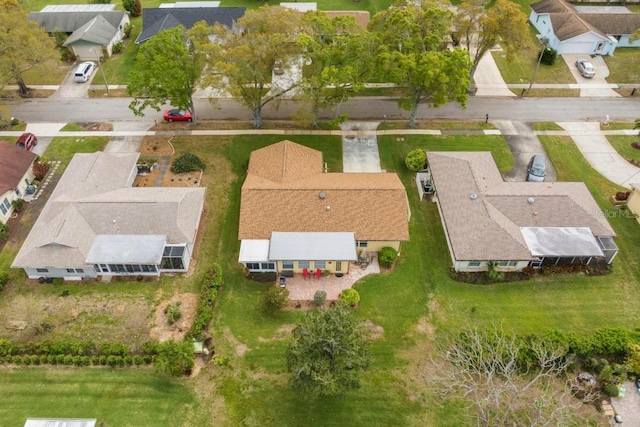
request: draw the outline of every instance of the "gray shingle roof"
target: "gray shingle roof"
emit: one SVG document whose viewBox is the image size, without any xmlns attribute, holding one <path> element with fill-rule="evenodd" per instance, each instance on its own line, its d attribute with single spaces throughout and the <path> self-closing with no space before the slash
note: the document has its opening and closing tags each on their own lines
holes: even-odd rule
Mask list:
<svg viewBox="0 0 640 427">
<path fill-rule="evenodd" d="M 121 11 L 103 11 L 99 12 L 32 12 L 28 14 L 28 19 L 36 22 L 48 32 L 60 31 L 68 33 L 73 32 L 97 16 L 101 16 L 114 27 L 118 28 L 123 19 L 125 12 Z"/>
<path fill-rule="evenodd" d="M 574 7 L 563 0 L 542 0 L 531 5 L 531 8 L 538 14 L 549 14 L 551 21 L 554 33 L 559 40 L 564 41 L 590 31 L 601 36 L 606 37 L 606 35 L 619 35 L 632 34 L 636 29 L 640 28 L 640 14 L 626 13 L 581 13 Z"/>
<path fill-rule="evenodd" d="M 427 152 L 427 158 L 452 250 L 457 260 L 525 260 L 533 258 L 520 231 L 520 227 L 589 227 L 595 236 L 616 236 L 614 232 L 584 183 L 574 182 L 535 183 L 531 182 L 504 182 L 494 162 L 490 152 Z"/>
<path fill-rule="evenodd" d="M 79 41 L 83 41 L 103 45 L 108 45 L 117 33 L 117 28 L 112 25 L 102 16 L 98 15 L 78 29 L 72 33 L 72 34 L 64 43 L 64 47 Z"/>
<path fill-rule="evenodd" d="M 167 243 L 194 243 L 204 201 L 205 188 L 155 187 L 130 187 L 139 153 L 98 153 L 76 154 L 55 188 L 14 261 L 12 267 L 50 267 L 83 266 L 95 237 L 99 235 L 167 235 Z"/>
<path fill-rule="evenodd" d="M 217 23 L 230 27 L 241 17 L 244 15 L 246 8 L 242 7 L 189 8 L 175 8 L 144 8 L 142 16 L 143 18 L 143 27 L 141 32 L 136 41 L 137 45 L 143 43 L 162 31 L 168 29 L 181 25 L 188 29 L 192 28 L 197 22 L 204 20 L 210 25 Z"/>
</svg>

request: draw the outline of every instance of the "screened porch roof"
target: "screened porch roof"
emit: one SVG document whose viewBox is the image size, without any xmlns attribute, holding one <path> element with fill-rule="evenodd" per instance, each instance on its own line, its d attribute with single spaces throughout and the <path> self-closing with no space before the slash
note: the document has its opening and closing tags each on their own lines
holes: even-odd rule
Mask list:
<svg viewBox="0 0 640 427">
<path fill-rule="evenodd" d="M 269 260 L 269 247 L 270 241 L 267 239 L 243 239 L 240 244 L 239 263 L 254 262 L 265 262 Z"/>
<path fill-rule="evenodd" d="M 356 261 L 357 259 L 355 234 L 352 232 L 272 232 L 270 241 L 269 260 L 331 260 Z"/>
<path fill-rule="evenodd" d="M 166 241 L 166 235 L 97 235 L 94 240 L 87 257 L 86 262 L 90 264 L 103 263 L 132 264 L 158 264 L 161 262 Z"/>
<path fill-rule="evenodd" d="M 542 257 L 546 256 L 553 257 L 579 257 L 604 256 L 599 244 L 588 227 L 522 227 L 520 230 L 531 253 L 534 256 Z"/>
</svg>

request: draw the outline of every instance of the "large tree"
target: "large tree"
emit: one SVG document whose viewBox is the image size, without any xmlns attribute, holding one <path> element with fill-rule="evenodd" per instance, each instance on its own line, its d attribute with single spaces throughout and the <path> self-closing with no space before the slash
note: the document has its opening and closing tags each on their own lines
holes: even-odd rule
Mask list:
<svg viewBox="0 0 640 427">
<path fill-rule="evenodd" d="M 215 24 L 213 30 L 216 45 L 209 48 L 202 46 L 207 52 L 208 69 L 206 84 L 224 90 L 237 98 L 252 111 L 253 127 L 259 128 L 263 125 L 262 116 L 262 108 L 269 103 L 279 99 L 299 85 L 299 81 L 289 80 L 278 86 L 272 84 L 272 74 L 276 61 L 280 61 L 285 69 L 291 65 L 290 61 L 300 49 L 296 42 L 300 19 L 300 14 L 294 10 L 281 7 L 265 5 L 256 10 L 249 10 L 237 21 L 237 28 Z"/>
<path fill-rule="evenodd" d="M 299 42 L 305 62 L 304 70 L 300 87 L 302 93 L 301 100 L 305 105 L 301 108 L 302 116 L 311 126 L 316 127 L 320 109 L 331 107 L 345 101 L 360 89 L 372 71 L 375 55 L 375 41 L 371 34 L 361 26 L 350 16 L 341 16 L 330 18 L 324 11 L 307 12 L 302 19 L 302 29 L 299 35 Z"/>
<path fill-rule="evenodd" d="M 0 54 L 0 88 L 9 83 L 17 83 L 20 96 L 27 96 L 29 90 L 24 79 L 24 73 L 35 68 L 53 67 L 57 64 L 58 54 L 55 49 L 55 42 L 36 22 L 27 20 L 27 14 L 21 8 L 19 3 L 15 0 L 3 0 L 0 4 Z"/>
<path fill-rule="evenodd" d="M 527 21 L 527 16 L 523 13 L 518 4 L 507 0 L 497 0 L 494 5 L 490 7 L 476 0 L 464 0 L 459 6 L 454 21 L 452 36 L 454 43 L 468 50 L 472 59 L 474 71 L 483 55 L 490 49 L 499 44 L 505 53 L 508 60 L 512 59 L 514 55 L 529 45 L 529 27 Z"/>
<path fill-rule="evenodd" d="M 468 97 L 467 91 L 470 79 L 471 63 L 467 52 L 458 48 L 450 50 L 445 47 L 450 30 L 453 15 L 450 11 L 425 3 L 420 5 L 410 2 L 399 2 L 394 7 L 376 14 L 370 24 L 370 30 L 377 35 L 380 45 L 380 50 L 378 55 L 380 71 L 390 81 L 397 84 L 402 93 L 399 105 L 410 112 L 409 127 L 415 127 L 417 110 L 422 101 L 428 101 L 430 106 L 437 107 L 449 101 L 456 101 L 464 106 Z"/>
<path fill-rule="evenodd" d="M 573 425 L 578 416 L 578 409 L 584 402 L 592 402 L 597 395 L 595 390 L 580 385 L 575 379 L 568 376 L 567 368 L 574 362 L 565 349 L 548 340 L 540 339 L 526 343 L 521 339 L 506 334 L 502 328 L 482 329 L 475 327 L 467 327 L 438 350 L 439 359 L 432 359 L 432 373 L 424 378 L 446 397 L 462 398 L 468 407 L 467 415 L 475 420 L 478 426 L 509 426 L 513 425 L 544 426 Z"/>
<path fill-rule="evenodd" d="M 287 361 L 292 383 L 295 387 L 300 389 L 306 394 L 312 397 L 341 395 L 349 389 L 358 388 L 363 371 L 367 369 L 370 363 L 368 344 L 360 324 L 353 320 L 349 309 L 341 304 L 325 310 L 316 310 L 305 313 L 303 319 L 292 332 L 293 338 L 287 350 Z"/>
<path fill-rule="evenodd" d="M 141 46 L 130 74 L 130 82 L 127 89 L 129 94 L 135 98 L 128 107 L 137 115 L 143 115 L 144 108 L 151 107 L 158 111 L 163 104 L 170 102 L 175 108 L 191 110 L 193 121 L 196 122 L 196 113 L 193 98 L 193 94 L 202 71 L 202 64 L 201 55 L 193 49 L 183 26 L 178 26 L 161 32 Z"/>
</svg>

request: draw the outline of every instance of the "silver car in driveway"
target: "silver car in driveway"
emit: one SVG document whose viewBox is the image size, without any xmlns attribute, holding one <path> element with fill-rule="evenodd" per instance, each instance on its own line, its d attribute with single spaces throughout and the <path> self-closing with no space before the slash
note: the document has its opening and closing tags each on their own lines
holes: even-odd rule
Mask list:
<svg viewBox="0 0 640 427">
<path fill-rule="evenodd" d="M 584 60 L 578 60 L 575 64 L 578 70 L 583 77 L 588 78 L 593 78 L 595 75 L 595 69 L 592 63 L 588 61 Z"/>
<path fill-rule="evenodd" d="M 534 155 L 531 159 L 529 163 L 527 171 L 528 173 L 527 177 L 527 181 L 534 182 L 543 182 L 545 178 L 546 172 L 546 160 L 545 156 L 541 155 Z"/>
</svg>

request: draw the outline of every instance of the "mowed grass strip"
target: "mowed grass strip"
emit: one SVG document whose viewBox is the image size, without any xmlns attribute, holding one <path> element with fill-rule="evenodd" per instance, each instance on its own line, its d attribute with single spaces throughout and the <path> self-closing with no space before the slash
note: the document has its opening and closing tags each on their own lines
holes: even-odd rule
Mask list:
<svg viewBox="0 0 640 427">
<path fill-rule="evenodd" d="M 202 415 L 194 395 L 184 380 L 173 380 L 158 376 L 151 370 L 130 368 L 121 370 L 77 368 L 55 368 L 34 367 L 21 369 L 0 369 L 0 386 L 3 403 L 0 407 L 0 425 L 7 427 L 22 427 L 27 418 L 96 418 L 99 425 L 124 427 L 155 426 L 162 427 L 175 426 L 202 425 Z"/>
</svg>

